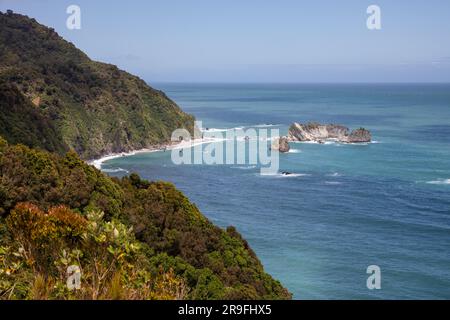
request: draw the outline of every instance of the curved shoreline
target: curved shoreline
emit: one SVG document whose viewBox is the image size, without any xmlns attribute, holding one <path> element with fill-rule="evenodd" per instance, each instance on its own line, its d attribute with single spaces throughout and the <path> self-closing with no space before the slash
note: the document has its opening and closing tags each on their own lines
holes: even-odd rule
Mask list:
<svg viewBox="0 0 450 320">
<path fill-rule="evenodd" d="M 117 158 L 133 156 L 139 154 L 161 152 L 179 149 L 191 148 L 195 146 L 204 144 L 209 143 L 218 142 L 218 140 L 214 138 L 204 138 L 202 139 L 194 139 L 189 141 L 185 141 L 177 143 L 172 143 L 160 144 L 153 147 L 134 150 L 128 152 L 114 153 L 106 155 L 100 158 L 87 161 L 88 164 L 93 166 L 101 171 L 103 163 Z"/>
</svg>

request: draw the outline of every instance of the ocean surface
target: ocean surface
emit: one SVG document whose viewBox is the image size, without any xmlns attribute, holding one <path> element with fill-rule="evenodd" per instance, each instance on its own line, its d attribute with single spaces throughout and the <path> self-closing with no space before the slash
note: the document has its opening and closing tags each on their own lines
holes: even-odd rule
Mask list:
<svg viewBox="0 0 450 320">
<path fill-rule="evenodd" d="M 293 176 L 261 176 L 258 165 L 174 165 L 169 152 L 155 152 L 114 159 L 103 163 L 103 170 L 116 177 L 135 171 L 148 180 L 170 180 L 189 197 L 211 221 L 220 226 L 234 225 L 249 242 L 269 273 L 282 282 L 294 295 L 294 299 L 450 299 L 450 84 L 441 84 L 313 85 L 251 85 L 151 84 L 165 92 L 187 112 L 194 114 L 209 130 L 270 125 L 286 135 L 290 123 L 312 121 L 343 124 L 351 128 L 364 127 L 372 131 L 374 143 L 358 145 L 294 143 L 291 152 L 280 156 L 280 171 L 290 171 Z M 368 265 L 378 265 L 381 270 L 381 290 L 369 290 L 366 285 Z"/>
</svg>

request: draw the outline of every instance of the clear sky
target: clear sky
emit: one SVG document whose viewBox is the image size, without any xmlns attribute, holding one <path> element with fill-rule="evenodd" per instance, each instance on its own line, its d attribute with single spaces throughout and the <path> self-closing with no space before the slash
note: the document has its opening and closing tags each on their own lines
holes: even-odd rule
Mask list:
<svg viewBox="0 0 450 320">
<path fill-rule="evenodd" d="M 93 59 L 116 64 L 121 68 L 136 74 L 151 82 L 165 81 L 170 82 L 450 82 L 450 0 L 277 0 L 108 0 L 0 0 L 0 10 L 12 9 L 35 18 L 40 22 L 56 29 L 58 33 L 84 51 Z M 381 9 L 382 30 L 368 30 L 366 26 L 367 15 L 366 10 L 370 4 L 377 4 Z M 66 28 L 66 9 L 71 3 L 81 7 L 81 30 L 70 30 Z"/>
</svg>

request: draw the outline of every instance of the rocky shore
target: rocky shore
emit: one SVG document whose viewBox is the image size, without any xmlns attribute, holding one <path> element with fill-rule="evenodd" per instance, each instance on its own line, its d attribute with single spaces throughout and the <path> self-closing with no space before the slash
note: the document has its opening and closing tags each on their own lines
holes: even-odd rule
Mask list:
<svg viewBox="0 0 450 320">
<path fill-rule="evenodd" d="M 332 124 L 306 123 L 308 124 L 293 123 L 289 129 L 288 136 L 288 140 L 292 142 L 301 141 L 311 141 L 321 143 L 327 140 L 331 140 L 343 143 L 362 143 L 371 142 L 371 132 L 364 128 L 360 128 L 352 131 L 348 128 L 341 125 Z"/>
</svg>

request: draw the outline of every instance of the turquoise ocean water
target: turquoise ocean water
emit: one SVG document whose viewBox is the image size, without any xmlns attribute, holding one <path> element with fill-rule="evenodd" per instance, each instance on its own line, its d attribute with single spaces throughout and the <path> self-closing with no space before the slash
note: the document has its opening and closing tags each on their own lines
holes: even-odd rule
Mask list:
<svg viewBox="0 0 450 320">
<path fill-rule="evenodd" d="M 242 165 L 173 165 L 169 152 L 158 152 L 114 159 L 103 164 L 103 170 L 116 177 L 135 171 L 146 179 L 171 181 L 189 197 L 211 221 L 221 226 L 234 225 L 250 243 L 269 273 L 279 280 L 299 299 L 401 299 L 450 298 L 450 85 L 442 84 L 312 85 L 250 85 L 152 84 L 164 91 L 187 112 L 194 114 L 204 127 L 220 129 L 259 126 L 271 123 L 285 135 L 290 123 L 313 121 L 342 124 L 352 128 L 365 127 L 372 131 L 374 142 L 366 145 L 318 144 L 292 143 L 293 151 L 280 157 L 280 170 L 295 173 L 291 176 L 260 176 L 258 166 Z M 366 286 L 366 267 L 377 264 L 381 269 L 381 290 L 368 290 Z"/>
</svg>

